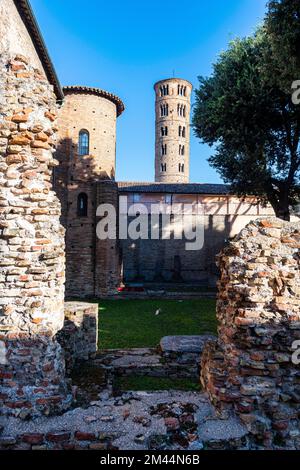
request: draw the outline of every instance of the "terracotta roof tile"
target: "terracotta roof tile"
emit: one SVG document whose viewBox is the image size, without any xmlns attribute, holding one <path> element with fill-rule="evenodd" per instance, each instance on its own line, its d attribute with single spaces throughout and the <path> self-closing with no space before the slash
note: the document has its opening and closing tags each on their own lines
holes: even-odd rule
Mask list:
<svg viewBox="0 0 300 470">
<path fill-rule="evenodd" d="M 71 86 L 67 86 L 63 87 L 63 90 L 64 94 L 73 93 L 82 93 L 95 94 L 99 96 L 107 99 L 111 101 L 116 105 L 117 109 L 117 114 L 118 116 L 122 114 L 122 113 L 125 109 L 125 107 L 121 99 L 115 95 L 104 90 L 97 88 L 78 85 L 75 85 Z"/>
<path fill-rule="evenodd" d="M 160 183 L 138 182 L 117 182 L 120 192 L 141 192 L 156 193 L 163 192 L 161 193 L 194 194 L 221 195 L 225 195 L 230 194 L 230 186 L 223 184 L 211 184 L 191 183 L 187 184 L 181 183 L 176 184 L 174 183 Z"/>
</svg>

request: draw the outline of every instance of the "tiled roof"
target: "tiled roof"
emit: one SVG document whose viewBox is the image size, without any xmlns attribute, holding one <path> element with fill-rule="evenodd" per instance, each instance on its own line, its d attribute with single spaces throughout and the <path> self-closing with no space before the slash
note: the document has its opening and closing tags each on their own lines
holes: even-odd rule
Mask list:
<svg viewBox="0 0 300 470">
<path fill-rule="evenodd" d="M 196 183 L 184 184 L 180 183 L 176 184 L 170 183 L 159 183 L 137 182 L 118 182 L 118 187 L 121 192 L 161 193 L 194 194 L 222 195 L 230 194 L 230 186 L 223 184 L 204 184 Z"/>
<path fill-rule="evenodd" d="M 72 85 L 74 86 L 69 86 L 63 87 L 63 91 L 65 94 L 72 93 L 83 93 L 94 94 L 107 99 L 111 101 L 116 105 L 117 109 L 117 114 L 118 116 L 122 114 L 122 113 L 125 109 L 125 107 L 121 99 L 115 95 L 104 90 L 98 88 L 82 86 L 80 85 Z"/>
<path fill-rule="evenodd" d="M 55 70 L 51 60 L 44 41 L 36 19 L 33 12 L 28 0 L 14 0 L 15 5 L 18 10 L 21 17 L 29 33 L 37 52 L 40 59 L 43 65 L 45 72 L 50 83 L 54 86 L 54 90 L 58 99 L 63 101 L 63 92 Z"/>
</svg>

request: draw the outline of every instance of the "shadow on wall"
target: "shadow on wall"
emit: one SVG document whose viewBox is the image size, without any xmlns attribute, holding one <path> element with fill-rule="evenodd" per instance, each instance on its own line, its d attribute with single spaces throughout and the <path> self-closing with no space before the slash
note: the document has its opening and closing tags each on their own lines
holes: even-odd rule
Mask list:
<svg viewBox="0 0 300 470">
<path fill-rule="evenodd" d="M 98 304 L 70 302 L 66 302 L 65 307 L 65 319 L 63 329 L 59 331 L 56 338 L 62 347 L 65 353 L 66 371 L 69 374 L 77 363 L 82 361 L 86 361 L 94 357 L 98 349 Z"/>
<path fill-rule="evenodd" d="M 216 263 L 216 256 L 230 237 L 238 217 L 250 215 L 244 212 L 242 199 L 235 207 L 232 214 L 225 214 L 223 205 L 227 203 L 209 203 L 209 210 L 204 206 L 204 246 L 196 251 L 186 251 L 186 244 L 189 240 L 184 237 L 180 240 L 172 237 L 164 241 L 160 227 L 159 241 L 151 239 L 151 227 L 149 222 L 149 235 L 147 240 L 140 240 L 100 241 L 96 240 L 96 208 L 101 203 L 112 203 L 117 209 L 118 203 L 118 189 L 113 180 L 114 174 L 108 175 L 97 166 L 96 161 L 92 155 L 78 155 L 77 146 L 72 139 L 63 139 L 58 144 L 56 154 L 59 164 L 54 173 L 54 186 L 62 205 L 62 223 L 66 229 L 66 293 L 68 297 L 98 297 L 99 293 L 105 297 L 105 290 L 115 295 L 122 273 L 124 282 L 170 283 L 175 284 L 181 283 L 194 284 L 207 287 L 214 287 L 219 276 L 219 272 Z M 128 217 L 128 225 L 132 218 Z"/>
<path fill-rule="evenodd" d="M 66 230 L 66 294 L 67 298 L 76 297 L 80 298 L 98 296 L 100 289 L 106 290 L 106 284 L 110 284 L 110 276 L 114 275 L 119 269 L 119 261 L 118 248 L 115 241 L 109 246 L 105 239 L 100 241 L 96 239 L 96 226 L 97 222 L 96 211 L 98 205 L 102 202 L 110 202 L 116 205 L 118 198 L 109 197 L 109 190 L 113 193 L 117 190 L 114 181 L 114 171 L 109 175 L 98 167 L 93 155 L 77 155 L 77 145 L 72 140 L 67 138 L 58 142 L 55 156 L 59 163 L 54 172 L 53 179 L 53 186 L 60 200 L 62 209 L 61 222 Z M 107 272 L 107 278 L 99 279 L 99 271 Z M 110 266 L 106 267 L 108 257 L 111 261 Z"/>
<path fill-rule="evenodd" d="M 123 255 L 124 282 L 169 283 L 175 284 L 180 283 L 193 284 L 197 284 L 205 286 L 215 286 L 217 280 L 219 276 L 219 271 L 216 265 L 216 255 L 221 251 L 225 244 L 230 238 L 233 224 L 234 224 L 238 215 L 226 215 L 222 216 L 220 222 L 214 214 L 204 216 L 204 244 L 201 249 L 194 251 L 190 251 L 186 250 L 186 243 L 190 241 L 183 236 L 182 240 L 174 239 L 173 234 L 169 240 L 162 239 L 161 229 L 160 232 L 160 240 L 150 240 L 150 215 L 149 218 L 149 240 L 122 240 L 121 244 Z"/>
<path fill-rule="evenodd" d="M 91 184 L 98 181 L 109 180 L 114 180 L 115 176 L 113 168 L 110 174 L 100 169 L 95 162 L 95 158 L 91 155 L 79 155 L 77 151 L 77 145 L 72 139 L 66 138 L 59 141 L 56 148 L 55 157 L 59 163 L 53 172 L 53 186 L 60 200 L 62 208 L 62 222 L 67 229 L 65 224 L 69 214 L 69 210 L 74 201 L 73 193 L 78 196 L 78 191 L 90 188 Z M 71 217 L 75 215 L 71 213 Z"/>
<path fill-rule="evenodd" d="M 61 222 L 64 226 L 66 230 L 65 240 L 66 246 L 66 296 L 69 297 L 77 293 L 81 293 L 83 297 L 87 295 L 94 295 L 95 271 L 95 231 L 96 217 L 95 210 L 96 188 L 93 183 L 99 179 L 99 175 L 96 174 L 96 167 L 92 156 L 83 156 L 79 158 L 75 151 L 75 145 L 71 139 L 64 139 L 58 143 L 56 154 L 56 158 L 60 164 L 55 168 L 53 184 L 56 192 L 60 200 L 62 209 Z"/>
</svg>

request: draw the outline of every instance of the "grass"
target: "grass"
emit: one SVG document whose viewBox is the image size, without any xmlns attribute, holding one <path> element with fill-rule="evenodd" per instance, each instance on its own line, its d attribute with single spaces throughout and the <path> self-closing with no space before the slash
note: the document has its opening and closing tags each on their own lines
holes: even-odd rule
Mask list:
<svg viewBox="0 0 300 470">
<path fill-rule="evenodd" d="M 183 301 L 169 300 L 108 300 L 100 301 L 99 306 L 99 349 L 150 347 L 156 347 L 163 336 L 172 335 L 197 335 L 207 333 L 216 333 L 216 326 L 215 303 L 214 299 L 195 299 Z M 155 311 L 160 308 L 162 313 L 155 317 Z"/>
<path fill-rule="evenodd" d="M 194 381 L 190 379 L 168 378 L 162 378 L 146 376 L 131 376 L 127 377 L 123 376 L 121 377 L 117 377 L 115 385 L 116 389 L 121 392 L 132 391 L 150 391 L 169 390 L 192 391 L 200 391 L 201 387 L 199 381 Z"/>
</svg>

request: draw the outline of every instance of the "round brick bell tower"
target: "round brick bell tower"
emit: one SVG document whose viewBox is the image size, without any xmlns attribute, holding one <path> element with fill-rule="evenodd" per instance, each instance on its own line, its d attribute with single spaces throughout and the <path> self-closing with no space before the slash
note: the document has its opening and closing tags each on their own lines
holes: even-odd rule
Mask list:
<svg viewBox="0 0 300 470">
<path fill-rule="evenodd" d="M 154 86 L 156 97 L 155 112 L 156 116 L 155 167 L 155 181 L 169 183 L 189 183 L 190 137 L 190 122 L 191 100 L 192 84 L 186 80 L 174 78 L 159 81 Z"/>
</svg>

